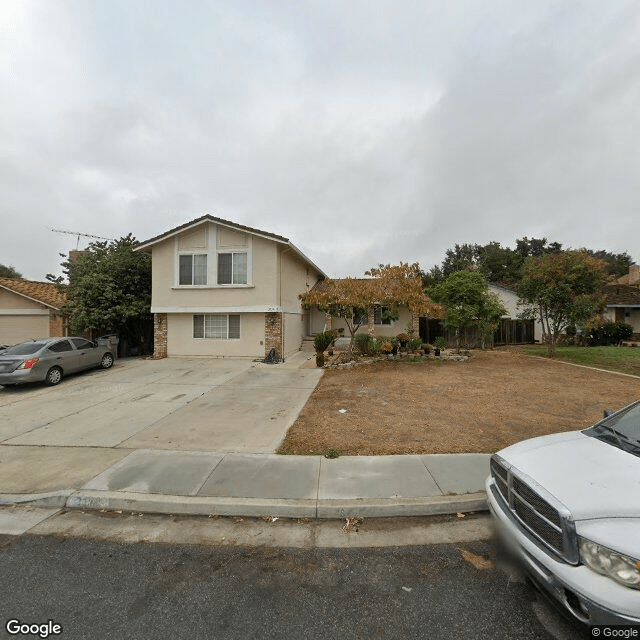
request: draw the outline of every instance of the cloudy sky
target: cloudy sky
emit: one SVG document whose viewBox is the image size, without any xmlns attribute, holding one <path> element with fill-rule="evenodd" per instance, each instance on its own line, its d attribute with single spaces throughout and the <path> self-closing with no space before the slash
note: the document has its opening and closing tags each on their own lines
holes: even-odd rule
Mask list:
<svg viewBox="0 0 640 640">
<path fill-rule="evenodd" d="M 12 265 L 30 279 L 43 279 L 46 272 L 60 272 L 58 254 L 76 247 L 77 238 L 52 232 L 53 227 L 111 238 L 133 233 L 140 241 L 207 213 L 288 237 L 331 276 L 357 275 L 378 262 L 418 261 L 428 269 L 455 243 L 499 241 L 508 246 L 521 236 L 547 237 L 566 246 L 625 251 L 640 261 L 640 4 L 635 0 L 402 0 L 256 0 L 166 1 L 162 0 L 3 0 L 0 10 L 0 263 Z"/>
</svg>

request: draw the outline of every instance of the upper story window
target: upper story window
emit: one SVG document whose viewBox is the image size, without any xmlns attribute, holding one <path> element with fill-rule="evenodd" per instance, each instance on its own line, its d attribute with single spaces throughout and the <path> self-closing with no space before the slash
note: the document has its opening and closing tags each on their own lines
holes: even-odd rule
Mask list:
<svg viewBox="0 0 640 640">
<path fill-rule="evenodd" d="M 247 252 L 218 252 L 217 284 L 247 284 Z"/>
<path fill-rule="evenodd" d="M 207 254 L 181 254 L 179 257 L 179 285 L 207 285 Z"/>
</svg>

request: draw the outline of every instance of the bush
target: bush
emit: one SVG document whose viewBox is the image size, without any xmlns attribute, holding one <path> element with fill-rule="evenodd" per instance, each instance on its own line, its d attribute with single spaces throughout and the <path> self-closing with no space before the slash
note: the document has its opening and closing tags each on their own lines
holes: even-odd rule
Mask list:
<svg viewBox="0 0 640 640">
<path fill-rule="evenodd" d="M 431 345 L 427 343 L 423 343 L 420 347 L 424 350 L 425 354 L 430 354 L 432 347 Z"/>
<path fill-rule="evenodd" d="M 360 333 L 355 335 L 354 341 L 357 348 L 362 355 L 367 355 L 370 353 L 371 347 L 374 342 L 374 338 L 367 333 Z"/>
<path fill-rule="evenodd" d="M 447 347 L 447 343 L 444 337 L 440 336 L 435 339 L 433 345 L 435 349 L 439 349 L 441 350 L 446 348 Z"/>
<path fill-rule="evenodd" d="M 334 339 L 332 335 L 328 332 L 317 333 L 314 339 L 314 346 L 315 350 L 319 353 L 323 353 L 332 343 Z"/>
<path fill-rule="evenodd" d="M 421 348 L 422 344 L 422 342 L 420 338 L 413 338 L 409 340 L 408 344 L 409 350 L 414 351 L 415 351 Z"/>
<path fill-rule="evenodd" d="M 601 325 L 592 328 L 588 336 L 588 341 L 591 346 L 617 344 L 623 340 L 628 340 L 633 334 L 633 326 L 622 322 L 606 322 Z"/>
<path fill-rule="evenodd" d="M 383 353 L 387 354 L 392 353 L 394 346 L 390 341 L 385 341 L 381 343 L 380 350 Z"/>
<path fill-rule="evenodd" d="M 399 342 L 401 346 L 405 346 L 410 339 L 410 336 L 406 333 L 401 333 L 396 336 L 396 337 Z"/>
</svg>

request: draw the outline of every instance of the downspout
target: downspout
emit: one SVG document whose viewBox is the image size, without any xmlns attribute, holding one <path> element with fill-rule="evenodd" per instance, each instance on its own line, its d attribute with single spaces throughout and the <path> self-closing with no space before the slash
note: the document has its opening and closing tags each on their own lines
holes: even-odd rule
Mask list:
<svg viewBox="0 0 640 640">
<path fill-rule="evenodd" d="M 280 255 L 279 264 L 279 280 L 278 284 L 279 292 L 279 307 L 281 310 L 281 350 L 282 362 L 285 362 L 284 345 L 284 341 L 285 337 L 284 334 L 285 324 L 284 313 L 282 305 L 282 255 L 287 252 L 292 250 L 288 247 L 281 251 Z"/>
</svg>

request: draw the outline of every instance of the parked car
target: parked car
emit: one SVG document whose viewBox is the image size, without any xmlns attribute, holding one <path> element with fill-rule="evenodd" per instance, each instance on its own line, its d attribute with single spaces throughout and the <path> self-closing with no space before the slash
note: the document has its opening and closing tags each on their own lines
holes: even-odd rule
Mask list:
<svg viewBox="0 0 640 640">
<path fill-rule="evenodd" d="M 538 586 L 548 592 L 575 618 L 589 624 L 640 624 L 640 400 L 614 413 L 606 411 L 603 420 L 585 430 L 540 437 L 517 443 L 492 456 L 486 486 L 489 506 L 502 536 Z"/>
<path fill-rule="evenodd" d="M 100 367 L 106 370 L 113 365 L 114 358 L 109 348 L 95 343 L 81 337 L 52 338 L 31 340 L 14 345 L 0 352 L 0 385 L 7 386 L 31 382 L 43 381 L 49 385 L 57 385 L 65 375 L 87 369 Z"/>
</svg>

